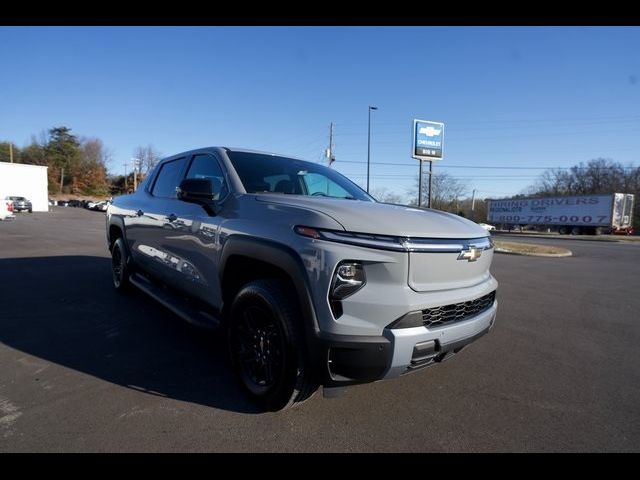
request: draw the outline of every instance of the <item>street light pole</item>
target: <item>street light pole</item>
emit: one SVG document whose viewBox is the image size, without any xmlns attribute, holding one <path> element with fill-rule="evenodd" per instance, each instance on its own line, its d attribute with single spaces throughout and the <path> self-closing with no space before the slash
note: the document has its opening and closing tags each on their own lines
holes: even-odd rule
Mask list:
<svg viewBox="0 0 640 480">
<path fill-rule="evenodd" d="M 377 107 L 369 106 L 368 109 L 368 142 L 367 165 L 367 186 L 366 190 L 368 194 L 369 193 L 369 189 L 370 169 L 370 138 L 371 116 L 371 111 L 373 110 L 377 110 Z"/>
</svg>

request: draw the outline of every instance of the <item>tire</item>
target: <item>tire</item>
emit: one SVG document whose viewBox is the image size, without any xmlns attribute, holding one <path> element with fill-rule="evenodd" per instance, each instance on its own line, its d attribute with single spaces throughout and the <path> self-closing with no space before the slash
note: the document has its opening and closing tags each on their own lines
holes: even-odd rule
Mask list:
<svg viewBox="0 0 640 480">
<path fill-rule="evenodd" d="M 123 293 L 131 291 L 132 286 L 129 280 L 132 272 L 131 263 L 122 237 L 118 237 L 111 248 L 111 268 L 113 284 L 116 291 Z"/>
<path fill-rule="evenodd" d="M 28 211 L 30 213 L 32 213 L 32 208 L 29 208 Z"/>
<path fill-rule="evenodd" d="M 242 287 L 236 296 L 231 307 L 227 331 L 230 357 L 233 368 L 244 390 L 258 403 L 267 410 L 276 411 L 291 407 L 294 403 L 306 400 L 317 390 L 318 385 L 311 377 L 305 356 L 304 339 L 300 322 L 301 317 L 297 303 L 287 292 L 287 283 L 277 279 L 266 279 L 251 282 Z"/>
<path fill-rule="evenodd" d="M 563 226 L 562 225 L 559 229 L 559 234 L 563 235 L 571 233 L 569 227 Z"/>
</svg>

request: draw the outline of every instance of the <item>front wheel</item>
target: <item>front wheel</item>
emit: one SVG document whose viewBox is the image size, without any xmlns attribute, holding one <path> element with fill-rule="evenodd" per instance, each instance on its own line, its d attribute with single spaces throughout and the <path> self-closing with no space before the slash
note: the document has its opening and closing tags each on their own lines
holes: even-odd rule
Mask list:
<svg viewBox="0 0 640 480">
<path fill-rule="evenodd" d="M 111 267 L 113 283 L 117 292 L 125 292 L 131 290 L 131 284 L 129 278 L 131 274 L 131 268 L 124 242 L 120 236 L 114 243 L 111 250 Z"/>
<path fill-rule="evenodd" d="M 270 279 L 253 281 L 244 286 L 236 296 L 231 308 L 228 329 L 228 336 L 231 361 L 244 389 L 266 409 L 274 411 L 284 409 L 311 396 L 318 387 L 308 371 L 304 348 L 304 340 L 301 329 L 299 309 L 296 302 L 287 293 L 287 285 L 280 280 Z"/>
</svg>

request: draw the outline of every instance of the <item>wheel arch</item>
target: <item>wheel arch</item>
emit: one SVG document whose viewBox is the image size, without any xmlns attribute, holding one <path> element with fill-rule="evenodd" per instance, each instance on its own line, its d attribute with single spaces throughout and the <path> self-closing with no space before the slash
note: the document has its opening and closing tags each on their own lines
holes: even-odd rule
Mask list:
<svg viewBox="0 0 640 480">
<path fill-rule="evenodd" d="M 311 293 L 309 281 L 301 259 L 295 251 L 288 246 L 271 241 L 253 237 L 233 235 L 225 240 L 220 259 L 219 275 L 223 301 L 223 318 L 228 310 L 235 294 L 243 284 L 247 284 L 243 280 L 249 278 L 250 280 L 260 278 L 260 273 L 275 274 L 276 278 L 284 276 L 295 290 L 295 295 L 302 317 L 302 325 L 308 354 L 310 359 L 317 358 L 317 339 L 320 332 Z M 245 272 L 237 272 L 233 270 L 251 265 L 255 269 L 252 275 L 244 275 Z"/>
<path fill-rule="evenodd" d="M 108 248 L 110 252 L 113 244 L 117 238 L 122 237 L 125 245 L 125 248 L 129 248 L 126 238 L 124 222 L 122 218 L 115 216 L 111 215 L 107 222 L 107 238 Z"/>
</svg>

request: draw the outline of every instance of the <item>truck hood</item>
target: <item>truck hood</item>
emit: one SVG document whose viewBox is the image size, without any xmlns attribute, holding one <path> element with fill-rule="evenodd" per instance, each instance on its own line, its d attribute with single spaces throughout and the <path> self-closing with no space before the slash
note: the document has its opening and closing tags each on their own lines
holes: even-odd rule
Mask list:
<svg viewBox="0 0 640 480">
<path fill-rule="evenodd" d="M 459 239 L 487 237 L 489 232 L 475 223 L 453 214 L 431 209 L 421 209 L 405 206 L 363 201 L 333 198 L 314 198 L 299 196 L 269 194 L 267 195 L 256 195 L 256 200 L 260 202 L 288 205 L 321 212 L 333 218 L 347 231 L 361 233 L 414 237 Z"/>
</svg>

